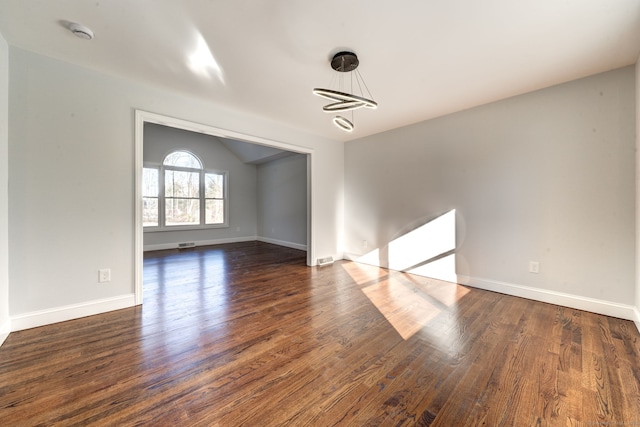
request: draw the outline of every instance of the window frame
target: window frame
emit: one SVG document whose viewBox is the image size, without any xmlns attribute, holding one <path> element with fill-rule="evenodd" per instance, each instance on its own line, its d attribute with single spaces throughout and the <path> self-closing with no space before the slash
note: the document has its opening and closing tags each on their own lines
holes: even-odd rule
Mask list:
<svg viewBox="0 0 640 427">
<path fill-rule="evenodd" d="M 199 157 L 189 150 L 181 149 L 176 149 L 171 151 L 164 156 L 162 164 L 151 162 L 143 162 L 143 169 L 156 169 L 158 178 L 158 193 L 157 197 L 158 217 L 158 225 L 153 226 L 149 225 L 145 226 L 143 221 L 143 232 L 156 232 L 207 229 L 225 228 L 229 228 L 229 209 L 228 182 L 229 172 L 224 170 L 205 168 L 203 163 Z M 166 225 L 166 219 L 165 208 L 166 204 L 165 185 L 165 173 L 167 170 L 199 173 L 199 215 L 200 219 L 199 224 L 177 225 Z M 174 152 L 184 152 L 188 153 L 196 158 L 202 166 L 202 169 L 164 165 L 165 159 Z M 206 200 L 223 200 L 223 222 L 215 224 L 206 224 Z M 207 174 L 221 175 L 223 180 L 223 193 L 222 198 L 207 198 L 206 193 L 205 182 Z M 144 212 L 144 198 L 155 198 L 152 196 L 146 196 L 143 194 L 142 200 Z"/>
<path fill-rule="evenodd" d="M 143 170 L 141 179 L 142 181 L 142 220 L 143 230 L 150 229 L 156 229 L 160 224 L 159 212 L 160 196 L 159 179 L 160 181 L 160 168 L 158 164 L 143 164 Z M 158 221 L 157 225 L 145 225 L 145 199 L 156 199 L 156 209 L 158 209 L 158 213 L 157 217 Z M 157 180 L 156 185 L 157 192 L 155 196 L 147 195 L 145 193 L 145 171 L 148 169 L 156 171 L 155 175 Z"/>
</svg>

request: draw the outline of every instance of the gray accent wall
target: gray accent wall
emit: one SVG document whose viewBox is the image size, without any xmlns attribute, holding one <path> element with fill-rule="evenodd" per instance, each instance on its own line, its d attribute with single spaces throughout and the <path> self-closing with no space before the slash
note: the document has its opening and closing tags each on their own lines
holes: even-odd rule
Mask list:
<svg viewBox="0 0 640 427">
<path fill-rule="evenodd" d="M 205 169 L 223 170 L 228 172 L 228 180 L 229 226 L 222 228 L 210 228 L 194 230 L 178 231 L 144 232 L 144 247 L 156 247 L 169 244 L 184 242 L 196 242 L 203 241 L 207 242 L 249 238 L 256 238 L 256 209 L 256 166 L 244 163 L 223 144 L 217 137 L 175 128 L 150 123 L 146 123 L 144 131 L 144 143 L 143 152 L 144 162 L 150 164 L 161 165 L 165 157 L 169 152 L 181 149 L 194 153 L 202 162 Z"/>
<path fill-rule="evenodd" d="M 289 156 L 259 165 L 257 171 L 258 197 L 257 201 L 258 213 L 258 234 L 263 240 L 286 244 L 293 243 L 292 247 L 305 248 L 307 244 L 307 155 L 294 154 Z"/>
<path fill-rule="evenodd" d="M 452 209 L 456 209 L 456 275 L 461 283 L 515 293 L 524 290 L 540 295 L 571 296 L 586 302 L 593 299 L 631 308 L 635 297 L 635 68 L 630 66 L 346 143 L 345 156 L 345 249 L 348 258 L 356 259 L 375 248 L 381 250 L 376 262 L 382 266 L 388 263 L 386 251 L 394 239 Z M 539 274 L 529 273 L 529 261 L 539 261 Z"/>
</svg>

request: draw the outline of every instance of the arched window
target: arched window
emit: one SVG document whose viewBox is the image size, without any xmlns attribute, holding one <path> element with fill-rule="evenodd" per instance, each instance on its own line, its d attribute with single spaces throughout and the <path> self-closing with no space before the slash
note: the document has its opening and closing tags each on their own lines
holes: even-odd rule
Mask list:
<svg viewBox="0 0 640 427">
<path fill-rule="evenodd" d="M 160 167 L 145 167 L 143 173 L 143 218 L 144 226 L 163 229 L 214 227 L 227 226 L 226 201 L 227 173 L 222 171 L 205 170 L 201 161 L 192 153 L 182 150 L 170 152 L 164 159 Z"/>
<path fill-rule="evenodd" d="M 163 164 L 170 167 L 181 167 L 193 169 L 203 169 L 202 165 L 199 159 L 194 155 L 186 151 L 175 151 L 168 154 L 165 158 Z"/>
</svg>

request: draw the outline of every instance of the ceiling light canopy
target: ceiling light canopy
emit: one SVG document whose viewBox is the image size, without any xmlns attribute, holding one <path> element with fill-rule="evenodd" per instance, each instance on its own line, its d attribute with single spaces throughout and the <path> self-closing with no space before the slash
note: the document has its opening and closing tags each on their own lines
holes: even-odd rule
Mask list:
<svg viewBox="0 0 640 427">
<path fill-rule="evenodd" d="M 334 124 L 342 130 L 350 132 L 354 129 L 353 118 L 353 111 L 362 108 L 376 109 L 378 104 L 373 99 L 364 80 L 358 70 L 359 61 L 355 53 L 347 51 L 343 51 L 335 54 L 330 63 L 333 70 L 338 71 L 339 79 L 338 85 L 340 90 L 317 88 L 312 89 L 314 94 L 335 102 L 328 104 L 323 107 L 323 111 L 328 113 L 351 112 L 351 120 L 339 115 L 333 119 Z M 345 75 L 349 73 L 350 80 L 345 83 Z M 341 89 L 349 85 L 349 92 L 346 92 Z M 366 91 L 368 97 L 364 96 L 363 86 Z M 354 94 L 354 89 L 358 90 L 359 95 Z"/>
</svg>

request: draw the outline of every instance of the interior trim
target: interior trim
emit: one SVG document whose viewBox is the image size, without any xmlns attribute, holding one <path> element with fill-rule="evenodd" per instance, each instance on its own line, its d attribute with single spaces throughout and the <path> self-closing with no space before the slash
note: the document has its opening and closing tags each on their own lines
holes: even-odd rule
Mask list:
<svg viewBox="0 0 640 427">
<path fill-rule="evenodd" d="M 215 127 L 208 125 L 137 109 L 135 109 L 135 142 L 134 174 L 135 178 L 134 239 L 134 293 L 136 306 L 143 303 L 143 267 L 144 235 L 142 223 L 142 181 L 143 159 L 144 123 L 153 123 L 185 130 L 223 138 L 234 139 L 307 155 L 307 183 L 308 187 L 307 196 L 307 265 L 311 266 L 315 265 L 315 232 L 312 213 L 313 203 L 313 196 L 312 187 L 315 157 L 313 149 L 307 148 Z"/>
<path fill-rule="evenodd" d="M 526 286 L 467 276 L 458 275 L 458 282 L 462 285 L 464 285 L 514 296 L 562 306 L 629 320 L 634 320 L 634 311 L 637 311 L 635 306 L 603 300 L 571 294 Z"/>
<path fill-rule="evenodd" d="M 21 314 L 11 318 L 11 332 L 47 325 L 50 324 L 79 318 L 125 308 L 131 307 L 135 305 L 135 294 L 127 294 L 114 297 L 75 304 Z"/>
<path fill-rule="evenodd" d="M 5 322 L 1 325 L 0 326 L 0 346 L 1 346 L 9 335 L 12 330 L 11 329 L 12 321 L 11 323 L 11 318 L 7 318 Z"/>
</svg>

